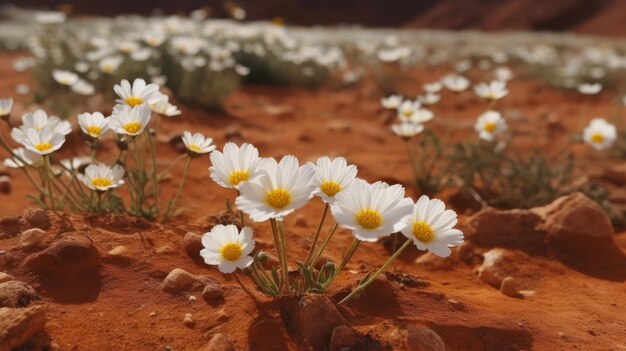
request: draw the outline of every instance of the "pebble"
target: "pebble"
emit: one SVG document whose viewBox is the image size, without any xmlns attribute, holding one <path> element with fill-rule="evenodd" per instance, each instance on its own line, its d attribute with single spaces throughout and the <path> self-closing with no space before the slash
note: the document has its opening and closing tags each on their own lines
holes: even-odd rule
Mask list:
<svg viewBox="0 0 626 351">
<path fill-rule="evenodd" d="M 11 350 L 18 347 L 27 341 L 45 327 L 46 322 L 45 307 L 38 305 L 25 308 L 0 308 L 0 350 Z"/>
<path fill-rule="evenodd" d="M 505 295 L 510 297 L 521 298 L 522 296 L 519 292 L 517 286 L 517 284 L 514 278 L 510 277 L 505 277 L 502 281 L 500 288 L 500 292 Z"/>
<path fill-rule="evenodd" d="M 149 315 L 150 317 L 154 317 L 158 314 L 157 313 L 153 311 L 153 313 L 152 311 Z"/>
<path fill-rule="evenodd" d="M 10 307 L 15 308 L 28 306 L 32 301 L 39 300 L 39 297 L 34 288 L 25 283 L 18 281 L 9 281 L 0 283 L 0 307 Z"/>
<path fill-rule="evenodd" d="M 199 234 L 192 232 L 187 232 L 183 239 L 183 243 L 185 250 L 190 257 L 195 258 L 200 258 L 199 252 L 203 247 L 201 240 L 202 236 Z"/>
<path fill-rule="evenodd" d="M 458 300 L 453 299 L 449 299 L 448 302 L 451 308 L 455 310 L 464 311 L 467 309 L 466 305 L 462 302 Z"/>
<path fill-rule="evenodd" d="M 46 232 L 44 230 L 37 228 L 33 228 L 23 231 L 20 235 L 20 244 L 22 248 L 30 248 L 36 246 L 42 242 L 46 236 Z"/>
<path fill-rule="evenodd" d="M 158 254 L 162 254 L 167 255 L 175 253 L 177 251 L 171 246 L 167 244 L 157 248 L 155 251 Z"/>
<path fill-rule="evenodd" d="M 0 193 L 4 194 L 8 194 L 7 195 L 11 193 L 11 181 L 10 177 L 6 176 L 0 176 Z"/>
<path fill-rule="evenodd" d="M 216 283 L 211 282 L 207 284 L 206 285 L 202 291 L 202 295 L 203 299 L 207 302 L 213 301 L 219 299 L 223 297 L 223 292 L 220 286 Z"/>
<path fill-rule="evenodd" d="M 190 328 L 194 327 L 195 323 L 192 317 L 193 317 L 192 314 L 188 313 L 186 313 L 183 322 L 183 324 L 186 326 Z"/>
<path fill-rule="evenodd" d="M 117 246 L 108 251 L 108 255 L 114 257 L 127 257 L 128 253 L 129 250 L 124 246 Z"/>
<path fill-rule="evenodd" d="M 179 268 L 175 268 L 166 276 L 163 282 L 162 287 L 164 291 L 174 294 L 176 294 L 182 291 L 187 290 L 191 288 L 195 280 L 194 276 L 184 270 Z"/>
<path fill-rule="evenodd" d="M 192 295 L 189 296 L 189 301 L 194 302 L 197 300 L 196 296 Z"/>
<path fill-rule="evenodd" d="M 46 211 L 38 208 L 30 208 L 24 210 L 21 217 L 24 224 L 31 228 L 48 229 L 51 225 L 51 221 Z"/>
<path fill-rule="evenodd" d="M 200 350 L 202 351 L 235 351 L 236 349 L 234 342 L 231 336 L 226 334 L 218 333 L 213 336 L 209 342 L 205 347 Z"/>
</svg>

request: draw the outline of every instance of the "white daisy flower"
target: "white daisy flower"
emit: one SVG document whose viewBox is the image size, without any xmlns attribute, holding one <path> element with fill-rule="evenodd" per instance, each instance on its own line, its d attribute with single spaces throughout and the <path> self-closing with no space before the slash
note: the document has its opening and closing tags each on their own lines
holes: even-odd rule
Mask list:
<svg viewBox="0 0 626 351">
<path fill-rule="evenodd" d="M 112 116 L 108 120 L 109 127 L 117 133 L 120 134 L 134 136 L 141 134 L 143 132 L 150 120 L 151 115 L 151 111 L 147 104 L 142 104 L 133 108 L 127 105 L 115 110 Z"/>
<path fill-rule="evenodd" d="M 398 109 L 398 108 L 403 101 L 403 100 L 402 96 L 398 95 L 391 95 L 389 96 L 381 99 L 381 105 L 386 109 Z"/>
<path fill-rule="evenodd" d="M 400 120 L 409 122 L 414 115 L 416 111 L 420 108 L 421 104 L 417 101 L 408 100 L 404 100 L 397 108 L 397 115 Z"/>
<path fill-rule="evenodd" d="M 92 158 L 88 156 L 79 156 L 69 159 L 64 159 L 60 161 L 60 163 L 64 169 L 64 170 L 68 171 L 72 171 L 79 170 L 81 167 L 89 165 L 92 161 Z"/>
<path fill-rule="evenodd" d="M 241 195 L 237 197 L 236 202 L 237 208 L 248 214 L 253 221 L 261 222 L 271 218 L 280 220 L 297 209 L 305 205 L 312 196 L 316 186 L 312 182 L 315 175 L 315 169 L 310 165 L 299 166 L 298 160 L 295 156 L 289 155 L 284 157 L 278 162 L 272 158 L 261 159 L 259 163 L 260 172 L 258 177 L 240 184 L 238 189 Z"/>
<path fill-rule="evenodd" d="M 85 96 L 90 96 L 94 94 L 95 92 L 95 86 L 82 79 L 80 79 L 70 87 L 72 91 L 78 94 Z"/>
<path fill-rule="evenodd" d="M 433 105 L 437 103 L 441 100 L 441 95 L 436 93 L 426 93 L 418 98 L 418 100 L 421 104 L 426 105 Z"/>
<path fill-rule="evenodd" d="M 135 79 L 131 86 L 130 82 L 124 78 L 119 85 L 114 85 L 114 92 L 121 98 L 115 101 L 119 104 L 125 104 L 132 107 L 146 103 L 149 104 L 162 98 L 162 95 L 159 91 L 159 86 L 153 83 L 148 84 L 142 79 Z"/>
<path fill-rule="evenodd" d="M 144 34 L 143 39 L 144 42 L 149 45 L 153 47 L 157 47 L 159 46 L 165 41 L 166 37 L 165 37 L 164 33 L 155 30 L 148 32 Z"/>
<path fill-rule="evenodd" d="M 422 124 L 410 123 L 401 123 L 399 124 L 395 124 L 391 126 L 392 131 L 397 135 L 403 138 L 408 139 L 420 133 L 424 130 L 424 126 Z"/>
<path fill-rule="evenodd" d="M 338 157 L 331 161 L 328 157 L 325 156 L 318 159 L 316 164 L 310 163 L 314 168 L 316 172 L 313 181 L 315 188 L 313 194 L 322 198 L 325 203 L 333 203 L 337 194 L 348 188 L 356 178 L 358 168 L 354 165 L 348 165 L 346 159 L 342 157 Z"/>
<path fill-rule="evenodd" d="M 374 242 L 381 238 L 401 229 L 403 218 L 410 214 L 413 204 L 412 200 L 404 197 L 405 191 L 401 185 L 390 186 L 382 182 L 370 184 L 363 180 L 357 179 L 349 189 L 337 194 L 335 203 L 331 207 L 331 211 L 339 226 L 351 230 L 356 238 L 363 241 Z"/>
<path fill-rule="evenodd" d="M 586 95 L 594 95 L 599 93 L 602 89 L 602 84 L 598 83 L 592 83 L 594 84 L 588 83 L 582 83 L 577 86 L 577 89 L 579 93 Z"/>
<path fill-rule="evenodd" d="M 202 244 L 204 248 L 200 250 L 200 255 L 208 265 L 217 265 L 220 272 L 225 273 L 233 273 L 237 268 L 243 269 L 252 264 L 253 259 L 250 255 L 254 249 L 255 243 L 252 236 L 252 229 L 248 227 L 243 227 L 240 233 L 235 225 L 216 225 L 211 230 L 202 236 Z"/>
<path fill-rule="evenodd" d="M 13 99 L 11 98 L 2 98 L 4 99 L 0 99 L 0 118 L 7 117 L 11 114 L 12 109 L 13 105 Z"/>
<path fill-rule="evenodd" d="M 456 74 L 450 74 L 442 77 L 441 83 L 449 90 L 455 92 L 461 92 L 466 90 L 470 85 L 470 81 L 466 78 L 460 75 Z"/>
<path fill-rule="evenodd" d="M 76 74 L 72 72 L 63 70 L 53 70 L 52 75 L 53 79 L 58 83 L 63 85 L 70 86 L 77 82 L 79 80 L 79 76 Z"/>
<path fill-rule="evenodd" d="M 77 174 L 77 178 L 90 189 L 97 191 L 107 191 L 111 189 L 116 188 L 124 184 L 123 178 L 125 173 L 124 169 L 121 165 L 116 164 L 111 167 L 105 164 L 98 163 L 100 164 L 91 164 L 85 168 L 85 174 Z"/>
<path fill-rule="evenodd" d="M 403 226 L 400 232 L 414 243 L 419 250 L 427 250 L 440 257 L 447 257 L 452 253 L 448 247 L 457 246 L 463 243 L 464 234 L 459 230 L 453 228 L 457 222 L 457 214 L 452 210 L 445 210 L 445 206 L 444 202 L 438 199 L 431 199 L 427 196 L 423 195 L 418 200 L 413 208 L 413 212 L 403 220 Z"/>
<path fill-rule="evenodd" d="M 474 90 L 477 95 L 482 98 L 488 100 L 498 100 L 502 98 L 508 94 L 508 90 L 506 87 L 506 83 L 502 81 L 493 81 L 488 84 L 486 83 L 481 83 L 475 86 Z"/>
<path fill-rule="evenodd" d="M 513 73 L 511 69 L 507 67 L 504 66 L 498 67 L 493 71 L 493 74 L 496 80 L 503 81 L 509 81 L 514 78 L 513 77 Z"/>
<path fill-rule="evenodd" d="M 192 135 L 188 130 L 183 132 L 182 140 L 184 144 L 188 151 L 194 154 L 205 154 L 211 152 L 216 149 L 216 145 L 212 144 L 213 140 L 211 137 L 206 137 L 200 133 L 196 133 Z"/>
<path fill-rule="evenodd" d="M 20 143 L 27 149 L 40 155 L 47 155 L 59 149 L 65 143 L 65 136 L 50 129 L 42 129 L 40 132 L 32 128 L 27 128 L 24 132 L 21 138 Z"/>
<path fill-rule="evenodd" d="M 230 142 L 224 145 L 223 152 L 217 151 L 212 152 L 210 156 L 212 165 L 209 169 L 211 179 L 221 186 L 227 188 L 238 188 L 240 184 L 254 178 L 258 175 L 257 168 L 259 160 L 259 152 L 253 145 L 245 143 L 240 147 Z"/>
<path fill-rule="evenodd" d="M 78 115 L 78 123 L 82 131 L 87 135 L 95 139 L 99 138 L 109 129 L 108 120 L 102 113 L 98 112 L 92 113 L 83 113 Z"/>
<path fill-rule="evenodd" d="M 26 130 L 29 129 L 34 129 L 38 132 L 47 129 L 59 134 L 66 135 L 71 134 L 71 125 L 68 121 L 62 120 L 58 117 L 54 116 L 48 116 L 46 112 L 40 109 L 39 109 L 32 113 L 27 113 L 22 116 L 22 125 L 18 128 L 12 128 L 11 135 L 15 141 L 20 142 L 23 137 Z"/>
<path fill-rule="evenodd" d="M 123 63 L 124 59 L 122 56 L 115 56 L 111 57 L 103 58 L 103 59 L 99 61 L 98 66 L 101 72 L 109 74 L 114 73 L 120 66 Z"/>
<path fill-rule="evenodd" d="M 480 116 L 477 121 L 475 125 L 475 129 L 479 134 L 479 138 L 486 141 L 492 141 L 497 135 L 502 133 L 506 131 L 507 127 L 506 122 L 500 113 L 495 111 L 487 111 Z"/>
<path fill-rule="evenodd" d="M 169 117 L 176 116 L 180 115 L 181 113 L 177 106 L 174 105 L 169 102 L 169 97 L 166 95 L 162 95 L 162 98 L 159 99 L 150 103 L 149 106 L 152 111 L 161 115 Z"/>
<path fill-rule="evenodd" d="M 3 162 L 3 166 L 10 168 L 21 168 L 25 166 L 25 164 L 30 166 L 37 167 L 43 165 L 43 159 L 40 154 L 31 151 L 24 148 L 12 149 L 13 154 L 18 157 L 14 157 L 6 158 Z"/>
<path fill-rule="evenodd" d="M 615 126 L 602 118 L 595 118 L 590 123 L 583 131 L 583 140 L 597 150 L 603 150 L 609 148 L 614 143 L 617 138 L 617 131 Z"/>
</svg>

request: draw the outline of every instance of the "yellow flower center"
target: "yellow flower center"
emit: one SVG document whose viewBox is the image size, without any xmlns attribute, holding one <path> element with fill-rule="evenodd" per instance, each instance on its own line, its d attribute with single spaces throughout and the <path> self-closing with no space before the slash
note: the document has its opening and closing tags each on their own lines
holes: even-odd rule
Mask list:
<svg viewBox="0 0 626 351">
<path fill-rule="evenodd" d="M 44 152 L 52 148 L 52 144 L 50 143 L 44 142 L 46 143 L 40 143 L 33 146 L 39 151 L 42 152 Z"/>
<path fill-rule="evenodd" d="M 277 188 L 267 192 L 266 197 L 266 202 L 272 207 L 276 209 L 281 209 L 285 207 L 291 203 L 292 197 L 290 193 L 286 190 L 282 188 Z"/>
<path fill-rule="evenodd" d="M 159 41 L 155 38 L 149 38 L 151 39 L 147 39 L 149 40 L 147 41 L 149 45 L 153 46 L 157 46 L 158 42 Z"/>
<path fill-rule="evenodd" d="M 201 149 L 199 145 L 195 144 L 190 144 L 188 147 L 188 149 L 194 152 L 198 152 L 202 150 Z"/>
<path fill-rule="evenodd" d="M 125 99 L 126 103 L 131 107 L 134 107 L 143 103 L 143 99 L 140 97 L 135 96 L 131 96 Z"/>
<path fill-rule="evenodd" d="M 601 133 L 596 132 L 591 135 L 591 138 L 590 138 L 593 143 L 601 143 L 603 142 L 605 138 L 603 134 Z"/>
<path fill-rule="evenodd" d="M 242 256 L 243 250 L 243 249 L 240 243 L 236 242 L 231 242 L 223 245 L 220 249 L 220 253 L 223 258 L 224 259 L 231 262 L 236 261 Z"/>
<path fill-rule="evenodd" d="M 100 178 L 92 178 L 91 180 L 91 184 L 96 187 L 107 187 L 112 185 L 112 181 L 110 179 L 106 178 L 98 177 Z"/>
<path fill-rule="evenodd" d="M 0 116 L 5 116 L 9 115 L 11 111 L 9 110 L 0 108 Z"/>
<path fill-rule="evenodd" d="M 89 135 L 93 137 L 99 137 L 101 133 L 101 128 L 97 126 L 93 125 L 89 126 L 86 129 Z"/>
<path fill-rule="evenodd" d="M 382 224 L 382 217 L 379 211 L 372 209 L 364 209 L 359 211 L 356 215 L 356 222 L 361 226 L 366 229 L 374 229 L 378 227 Z"/>
<path fill-rule="evenodd" d="M 402 112 L 405 117 L 409 117 L 413 114 L 413 110 L 411 109 L 404 109 L 403 112 Z"/>
<path fill-rule="evenodd" d="M 320 184 L 320 188 L 326 195 L 331 197 L 336 195 L 340 190 L 341 192 L 341 185 L 335 181 L 327 180 L 329 181 L 325 181 Z"/>
<path fill-rule="evenodd" d="M 129 122 L 125 124 L 124 124 L 123 128 L 127 133 L 131 134 L 135 134 L 140 131 L 141 127 L 141 126 L 140 122 Z"/>
<path fill-rule="evenodd" d="M 104 64 L 102 68 L 103 72 L 107 73 L 111 73 L 114 69 L 114 68 L 112 64 Z"/>
<path fill-rule="evenodd" d="M 412 225 L 412 232 L 416 239 L 423 243 L 427 243 L 435 239 L 435 234 L 433 229 L 430 224 L 424 221 L 414 221 Z"/>
<path fill-rule="evenodd" d="M 496 123 L 492 122 L 487 122 L 484 126 L 484 130 L 487 132 L 492 133 L 496 130 Z"/>
<path fill-rule="evenodd" d="M 237 170 L 229 174 L 228 179 L 229 184 L 233 185 L 234 186 L 239 185 L 241 182 L 246 181 L 249 179 L 249 174 L 248 170 Z"/>
</svg>

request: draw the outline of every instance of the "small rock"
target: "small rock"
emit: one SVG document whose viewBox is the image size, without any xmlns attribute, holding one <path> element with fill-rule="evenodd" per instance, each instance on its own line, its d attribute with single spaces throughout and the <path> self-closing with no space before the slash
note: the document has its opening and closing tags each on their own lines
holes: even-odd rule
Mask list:
<svg viewBox="0 0 626 351">
<path fill-rule="evenodd" d="M 11 307 L 15 308 L 28 306 L 32 301 L 39 300 L 39 297 L 34 288 L 25 283 L 17 281 L 9 281 L 0 283 L 0 307 Z"/>
<path fill-rule="evenodd" d="M 107 255 L 114 257 L 126 258 L 128 255 L 129 250 L 124 246 L 120 246 L 117 246 L 108 251 Z"/>
<path fill-rule="evenodd" d="M 13 276 L 3 272 L 0 272 L 0 283 L 8 282 L 9 281 L 13 281 L 14 279 L 14 277 Z"/>
<path fill-rule="evenodd" d="M 195 281 L 195 279 L 193 275 L 180 268 L 175 268 L 167 275 L 163 282 L 162 286 L 163 290 L 169 293 L 174 294 L 190 289 Z"/>
<path fill-rule="evenodd" d="M 186 313 L 184 319 L 183 318 L 183 323 L 186 327 L 193 328 L 195 325 L 195 323 L 192 317 L 193 317 L 190 313 Z"/>
<path fill-rule="evenodd" d="M 158 314 L 157 313 L 153 311 L 153 313 L 152 311 L 149 315 L 150 317 L 154 317 Z"/>
<path fill-rule="evenodd" d="M 190 295 L 188 299 L 189 299 L 190 302 L 195 302 L 197 300 L 196 296 L 192 295 Z"/>
<path fill-rule="evenodd" d="M 38 305 L 25 308 L 0 308 L 0 350 L 11 350 L 18 347 L 26 342 L 37 333 L 44 328 L 46 321 L 45 310 L 43 306 Z"/>
<path fill-rule="evenodd" d="M 24 231 L 20 234 L 20 244 L 22 248 L 30 248 L 36 246 L 42 242 L 46 236 L 46 232 L 44 230 L 37 228 L 32 228 Z"/>
<path fill-rule="evenodd" d="M 496 248 L 488 251 L 483 254 L 484 258 L 483 264 L 478 269 L 478 277 L 484 282 L 498 289 L 500 289 L 503 279 L 510 276 L 514 276 L 519 273 L 519 265 L 529 260 L 527 255 L 520 251 L 514 251 L 501 248 Z"/>
<path fill-rule="evenodd" d="M 223 296 L 223 292 L 220 286 L 216 283 L 208 283 L 204 288 L 202 292 L 202 296 L 205 301 L 207 302 L 211 302 L 222 298 Z"/>
<path fill-rule="evenodd" d="M 0 176 L 0 193 L 4 194 L 8 194 L 7 195 L 11 193 L 11 178 L 8 176 L 3 176 Z"/>
<path fill-rule="evenodd" d="M 307 227 L 308 225 L 308 223 L 306 217 L 303 215 L 299 215 L 296 217 L 295 224 L 296 226 L 303 227 Z"/>
<path fill-rule="evenodd" d="M 167 244 L 157 248 L 154 253 L 167 255 L 174 254 L 176 251 L 173 247 Z"/>
<path fill-rule="evenodd" d="M 573 341 L 572 337 L 564 332 L 558 332 L 558 334 L 559 338 L 565 341 L 569 342 Z"/>
<path fill-rule="evenodd" d="M 453 299 L 449 299 L 448 302 L 448 303 L 452 309 L 462 311 L 468 310 L 464 303 L 458 300 Z"/>
<path fill-rule="evenodd" d="M 405 330 L 406 330 L 405 346 L 407 351 L 445 351 L 445 344 L 441 337 L 431 329 L 425 326 L 407 325 Z"/>
<path fill-rule="evenodd" d="M 502 280 L 502 282 L 500 288 L 501 293 L 507 296 L 512 297 L 521 297 L 523 296 L 519 293 L 515 279 L 511 277 L 507 277 Z"/>
<path fill-rule="evenodd" d="M 333 132 L 339 133 L 343 133 L 351 131 L 352 128 L 350 123 L 349 122 L 338 119 L 334 119 L 328 123 L 327 126 L 328 131 Z"/>
<path fill-rule="evenodd" d="M 200 257 L 199 253 L 203 246 L 201 241 L 202 237 L 200 234 L 195 233 L 191 232 L 187 232 L 183 239 L 183 243 L 185 250 L 189 256 L 195 259 L 199 259 Z"/>
<path fill-rule="evenodd" d="M 93 245 L 90 239 L 83 235 L 76 233 L 71 233 L 55 241 L 47 248 L 39 252 L 27 256 L 23 263 L 24 266 L 41 273 L 48 273 L 53 275 L 57 278 L 63 278 L 67 280 L 72 280 L 78 273 L 89 271 L 99 271 L 100 267 L 100 259 L 98 251 Z"/>
<path fill-rule="evenodd" d="M 330 348 L 330 351 L 338 351 L 349 350 L 355 348 L 357 343 L 357 338 L 355 333 L 353 329 L 345 325 L 341 325 L 333 329 L 331 336 L 329 348 Z"/>
<path fill-rule="evenodd" d="M 5 217 L 0 219 L 0 238 L 5 237 L 12 236 L 18 234 L 21 230 L 21 226 L 20 219 L 16 217 Z"/>
<path fill-rule="evenodd" d="M 36 208 L 29 208 L 24 211 L 21 218 L 24 225 L 30 228 L 48 229 L 51 225 L 50 219 L 46 211 Z"/>
<path fill-rule="evenodd" d="M 236 351 L 236 348 L 233 339 L 230 335 L 222 334 L 223 333 L 218 333 L 213 336 L 209 342 L 201 351 Z"/>
</svg>

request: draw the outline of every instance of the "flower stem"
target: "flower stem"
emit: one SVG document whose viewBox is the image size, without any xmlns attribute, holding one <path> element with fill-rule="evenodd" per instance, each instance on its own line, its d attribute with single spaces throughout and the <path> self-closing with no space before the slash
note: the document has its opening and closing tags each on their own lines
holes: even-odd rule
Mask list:
<svg viewBox="0 0 626 351">
<path fill-rule="evenodd" d="M 183 159 L 189 155 L 186 154 L 182 154 L 169 165 L 164 171 L 160 172 L 157 176 L 157 181 L 161 181 L 164 176 Z"/>
<path fill-rule="evenodd" d="M 304 264 L 304 267 L 308 267 L 315 249 L 317 242 L 319 238 L 320 234 L 322 228 L 329 209 L 329 204 L 325 202 L 325 205 L 321 219 L 314 237 L 311 246 Z"/>
<path fill-rule="evenodd" d="M 52 186 L 50 176 L 50 174 L 52 171 L 50 163 L 50 157 L 49 155 L 45 155 L 43 156 L 44 160 L 44 174 L 46 186 L 50 203 L 51 208 L 54 212 L 56 210 L 55 205 L 54 196 L 52 190 Z"/>
<path fill-rule="evenodd" d="M 335 224 L 330 231 L 328 236 L 325 240 L 320 248 L 312 260 L 310 266 L 314 268 L 316 264 L 326 247 L 330 241 L 335 232 L 338 227 L 338 223 L 335 223 Z"/>
<path fill-rule="evenodd" d="M 283 276 L 284 283 L 282 292 L 284 293 L 290 291 L 289 274 L 288 269 L 286 249 L 286 245 L 284 231 L 284 224 L 282 220 L 277 220 L 278 225 L 280 244 L 281 245 L 282 263 L 283 266 L 281 268 Z"/>
<path fill-rule="evenodd" d="M 359 284 L 359 286 L 337 304 L 341 304 L 347 301 L 355 295 L 364 289 L 374 281 L 380 274 L 384 272 L 391 262 L 397 258 L 413 241 L 411 240 L 407 240 L 383 265 L 379 270 L 363 282 Z"/>
<path fill-rule="evenodd" d="M 171 214 L 173 210 L 176 203 L 180 196 L 185 182 L 187 177 L 191 162 L 192 158 L 188 158 L 186 163 L 181 181 L 181 182 L 174 198 L 170 203 L 166 212 L 164 216 L 166 218 L 168 218 Z"/>
<path fill-rule="evenodd" d="M 326 289 L 333 282 L 336 277 L 343 269 L 350 260 L 354 254 L 361 242 L 362 241 L 356 238 L 355 238 L 348 252 L 329 280 L 324 284 L 324 289 Z"/>
</svg>

